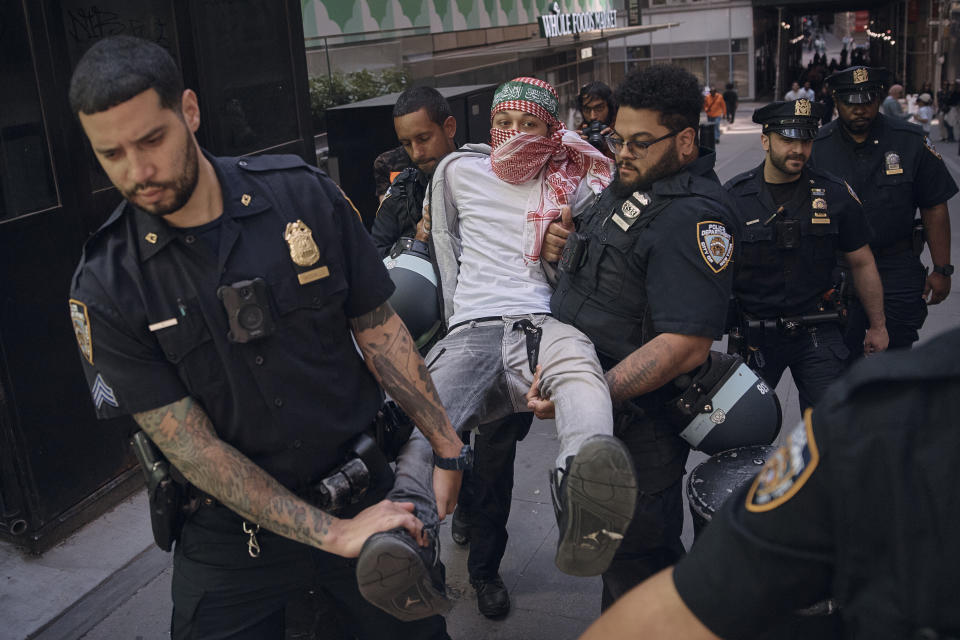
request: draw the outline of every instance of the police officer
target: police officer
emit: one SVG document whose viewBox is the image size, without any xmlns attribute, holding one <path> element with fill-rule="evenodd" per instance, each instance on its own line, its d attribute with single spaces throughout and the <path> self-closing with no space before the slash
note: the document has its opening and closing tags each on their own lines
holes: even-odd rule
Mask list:
<svg viewBox="0 0 960 640">
<path fill-rule="evenodd" d="M 884 290 L 884 308 L 890 348 L 909 347 L 916 340 L 927 313 L 926 304 L 938 304 L 949 295 L 953 268 L 950 263 L 950 229 L 947 202 L 958 190 L 944 163 L 919 126 L 885 117 L 877 112 L 884 89 L 890 83 L 886 69 L 857 66 L 835 73 L 828 78 L 836 103 L 839 118 L 822 128 L 813 145 L 811 165 L 844 179 L 861 198 L 872 233 L 871 245 Z M 859 354 L 868 321 L 867 313 L 858 301 L 852 300 L 845 339 L 853 357 Z M 923 243 L 914 233 L 914 217 L 918 207 L 934 267 L 928 276 L 919 258 Z"/>
<path fill-rule="evenodd" d="M 769 104 L 753 112 L 753 121 L 762 125 L 761 142 L 767 155 L 761 166 L 732 178 L 725 186 L 735 200 L 743 231 L 734 286 L 736 335 L 740 335 L 740 351 L 749 365 L 774 387 L 788 365 L 798 388 L 802 408 L 814 404 L 841 370 L 848 354 L 839 328 L 840 311 L 822 297 L 832 288 L 836 251 L 843 250 L 871 325 L 861 350 L 867 353 L 885 350 L 888 340 L 884 324 L 882 287 L 868 243 L 869 231 L 862 209 L 853 192 L 840 179 L 805 166 L 822 114 L 822 105 L 801 99 Z"/>
<path fill-rule="evenodd" d="M 282 637 L 284 601 L 309 586 L 325 591 L 350 615 L 349 632 L 360 637 L 447 637 L 440 613 L 447 608 L 436 542 L 437 518 L 453 508 L 462 468 L 470 457 L 447 419 L 408 333 L 385 301 L 393 291 L 391 283 L 350 202 L 326 176 L 295 157 L 218 158 L 201 151 L 194 135 L 200 121 L 197 95 L 183 86 L 174 61 L 162 47 L 137 38 L 118 36 L 98 41 L 80 60 L 71 79 L 70 100 L 100 164 L 125 199 L 86 246 L 72 284 L 70 310 L 92 396 L 101 419 L 129 414 L 190 484 L 197 507 L 180 531 L 174 554 L 172 638 Z M 383 398 L 380 385 L 405 408 L 438 453 L 431 462 L 430 446 L 419 432 L 401 449 L 391 499 L 372 504 L 371 495 L 338 518 L 303 499 L 358 451 Z M 362 446 L 366 460 L 381 460 L 370 482 L 392 482 L 375 447 Z"/>
<path fill-rule="evenodd" d="M 630 73 L 615 93 L 619 107 L 609 145 L 616 155 L 617 177 L 590 209 L 576 220 L 576 233 L 555 222 L 547 231 L 548 260 L 558 257 L 554 249 L 565 241 L 559 281 L 550 306 L 556 318 L 573 324 L 592 339 L 604 368 L 617 415 L 618 435 L 630 449 L 638 479 L 638 499 L 632 523 L 603 580 L 602 605 L 604 609 L 646 577 L 677 561 L 684 551 L 680 538 L 682 527 L 682 478 L 689 449 L 662 406 L 668 397 L 677 393 L 665 384 L 705 363 L 713 340 L 723 333 L 731 287 L 736 221 L 729 198 L 713 172 L 715 154 L 698 150 L 696 139 L 702 96 L 696 77 L 676 66 L 657 65 Z M 549 403 L 531 388 L 530 405 L 541 416 L 549 415 Z"/>
<path fill-rule="evenodd" d="M 629 638 L 755 638 L 792 611 L 832 596 L 838 603 L 844 638 L 951 640 L 960 637 L 960 608 L 958 604 L 960 549 L 950 542 L 960 537 L 960 519 L 954 487 L 960 444 L 955 405 L 960 389 L 960 330 L 954 330 L 910 351 L 891 351 L 860 362 L 826 393 L 754 479 L 730 496 L 690 552 L 673 570 L 663 571 L 623 598 L 582 636 L 583 640 L 619 640 Z"/>
<path fill-rule="evenodd" d="M 504 419 L 479 426 L 474 439 L 474 467 L 465 473 L 459 503 L 452 518 L 451 533 L 454 541 L 463 546 L 469 542 L 468 569 L 471 585 L 476 589 L 478 610 L 486 617 L 498 618 L 508 614 L 510 607 L 509 595 L 498 571 L 508 541 L 507 525 L 512 497 L 516 443 L 524 438 L 532 422 L 532 413 L 512 414 Z M 455 150 L 456 121 L 445 98 L 434 87 L 410 87 L 399 96 L 393 110 L 394 127 L 403 148 L 417 167 L 405 169 L 393 182 L 379 208 L 372 230 L 373 240 L 382 255 L 400 253 L 408 239 L 423 255 L 429 255 L 430 220 L 428 212 L 421 216 L 428 183 L 438 162 Z"/>
</svg>

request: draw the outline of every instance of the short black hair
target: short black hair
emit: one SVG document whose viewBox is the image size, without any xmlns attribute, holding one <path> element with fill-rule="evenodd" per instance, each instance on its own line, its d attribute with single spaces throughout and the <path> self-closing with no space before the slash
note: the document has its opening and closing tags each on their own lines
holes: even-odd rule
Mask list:
<svg viewBox="0 0 960 640">
<path fill-rule="evenodd" d="M 157 92 L 162 106 L 179 112 L 184 88 L 181 75 L 171 55 L 162 47 L 149 41 L 131 36 L 120 35 L 105 38 L 94 44 L 80 59 L 71 78 L 69 96 L 71 108 L 74 113 L 91 114 L 101 112 L 122 103 L 151 88 Z"/>
<path fill-rule="evenodd" d="M 616 114 L 617 107 L 617 103 L 614 97 L 613 90 L 606 84 L 600 81 L 594 81 L 585 85 L 580 89 L 577 100 L 578 110 L 582 113 L 585 102 L 591 98 L 600 99 L 606 102 L 608 109 L 610 122 L 612 122 Z"/>
<path fill-rule="evenodd" d="M 425 109 L 429 118 L 438 125 L 442 126 L 448 117 L 452 115 L 449 103 L 435 88 L 424 86 L 415 86 L 407 89 L 402 92 L 395 103 L 392 114 L 396 118 Z"/>
<path fill-rule="evenodd" d="M 672 131 L 681 131 L 689 127 L 698 130 L 703 99 L 699 82 L 695 76 L 679 66 L 663 64 L 658 64 L 630 72 L 616 90 L 615 98 L 619 105 L 635 109 L 646 109 L 659 112 L 658 122 Z"/>
</svg>

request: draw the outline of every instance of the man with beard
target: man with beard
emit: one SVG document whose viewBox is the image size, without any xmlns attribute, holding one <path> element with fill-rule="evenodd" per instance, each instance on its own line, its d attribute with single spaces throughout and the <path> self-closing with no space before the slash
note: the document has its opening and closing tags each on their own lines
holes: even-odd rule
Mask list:
<svg viewBox="0 0 960 640">
<path fill-rule="evenodd" d="M 947 202 L 958 190 L 941 157 L 917 125 L 890 118 L 878 113 L 880 98 L 890 79 L 886 69 L 857 66 L 834 74 L 827 79 L 836 100 L 838 119 L 822 127 L 813 144 L 810 166 L 844 179 L 862 199 L 863 208 L 872 232 L 870 244 L 882 282 L 885 315 L 890 349 L 910 347 L 919 337 L 918 332 L 927 314 L 927 305 L 938 304 L 949 295 L 953 270 L 950 260 L 950 226 Z M 869 320 L 867 312 L 859 300 L 851 299 L 845 338 L 852 360 L 861 353 Z M 934 269 L 928 274 L 920 260 L 925 235 Z M 913 219 L 919 207 L 922 229 Z"/>
<path fill-rule="evenodd" d="M 562 223 L 550 225 L 544 257 L 556 260 L 563 245 L 559 282 L 550 304 L 554 316 L 579 328 L 593 341 L 605 371 L 616 413 L 617 434 L 630 450 L 638 480 L 638 498 L 633 520 L 609 569 L 603 575 L 603 609 L 645 578 L 676 562 L 682 556 L 682 478 L 689 450 L 663 404 L 678 393 L 670 382 L 706 363 L 712 342 L 724 332 L 733 275 L 732 263 L 736 220 L 728 194 L 723 190 L 713 170 L 715 153 L 699 150 L 696 141 L 702 97 L 696 77 L 677 66 L 657 65 L 630 73 L 615 92 L 619 108 L 609 143 L 617 158 L 617 178 L 576 222 L 576 231 Z M 529 403 L 539 417 L 552 413 L 549 389 L 531 389 Z"/>
<path fill-rule="evenodd" d="M 762 125 L 761 142 L 767 156 L 761 166 L 732 178 L 724 187 L 734 196 L 743 231 L 733 288 L 741 356 L 768 383 L 774 387 L 788 366 L 800 395 L 801 408 L 815 405 L 832 381 L 838 377 L 848 354 L 840 329 L 841 314 L 833 302 L 824 300 L 824 294 L 832 289 L 836 250 L 843 251 L 870 323 L 862 350 L 868 354 L 885 350 L 888 339 L 884 325 L 882 287 L 868 243 L 869 231 L 860 203 L 843 181 L 805 166 L 822 117 L 821 105 L 804 100 L 771 103 L 753 112 L 753 121 Z"/>
<path fill-rule="evenodd" d="M 201 150 L 194 135 L 200 123 L 198 97 L 184 86 L 172 57 L 160 46 L 137 38 L 118 36 L 99 41 L 84 54 L 71 79 L 70 102 L 103 169 L 125 199 L 87 244 L 71 286 L 70 310 L 93 400 L 101 419 L 130 414 L 167 459 L 191 509 L 175 538 L 172 638 L 283 637 L 285 602 L 309 588 L 325 592 L 347 615 L 346 625 L 351 636 L 447 638 L 441 613 L 448 608 L 436 538 L 439 517 L 452 510 L 460 482 L 463 445 L 448 420 L 408 332 L 386 301 L 394 288 L 350 201 L 325 175 L 293 155 L 219 159 Z M 386 390 L 421 429 L 399 451 L 395 477 L 370 432 Z M 370 474 L 369 492 L 321 511 L 323 493 L 361 458 Z"/>
<path fill-rule="evenodd" d="M 505 551 L 508 535 L 506 527 L 512 499 L 513 473 L 517 442 L 526 436 L 532 421 L 532 413 L 510 414 L 495 423 L 480 425 L 474 436 L 474 467 L 465 471 L 459 502 L 451 521 L 451 536 L 458 545 L 470 543 L 468 569 L 471 584 L 476 588 L 478 609 L 485 617 L 498 618 L 508 614 L 510 607 L 509 595 L 499 575 L 499 566 Z M 455 149 L 454 140 L 457 124 L 447 101 L 436 89 L 429 87 L 412 87 L 402 92 L 393 108 L 394 127 L 402 147 L 417 167 L 404 170 L 392 183 L 379 209 L 372 230 L 374 242 L 382 256 L 402 252 L 407 244 L 424 255 L 429 255 L 430 216 L 423 206 L 430 178 L 440 161 Z"/>
<path fill-rule="evenodd" d="M 539 362 L 544 386 L 557 400 L 556 427 L 561 449 L 549 477 L 560 532 L 554 562 L 561 571 L 573 575 L 598 575 L 606 569 L 632 516 L 637 488 L 630 459 L 622 443 L 613 437 L 611 398 L 593 347 L 585 334 L 549 315 L 551 289 L 540 255 L 545 227 L 564 210 L 582 211 L 611 180 L 610 160 L 558 121 L 559 98 L 551 85 L 536 78 L 520 77 L 501 85 L 495 92 L 491 112 L 491 145 L 468 145 L 445 158 L 434 173 L 429 200 L 432 224 L 431 247 L 440 277 L 447 333 L 425 357 L 445 408 L 457 430 L 470 430 L 513 413 L 530 412 L 524 397 Z"/>
</svg>

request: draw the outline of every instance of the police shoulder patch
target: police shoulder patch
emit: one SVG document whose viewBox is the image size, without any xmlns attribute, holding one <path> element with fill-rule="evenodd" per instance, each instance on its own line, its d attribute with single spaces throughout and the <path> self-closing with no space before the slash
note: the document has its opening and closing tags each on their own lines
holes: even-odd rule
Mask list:
<svg viewBox="0 0 960 640">
<path fill-rule="evenodd" d="M 818 448 L 814 438 L 811 419 L 812 409 L 807 409 L 803 419 L 789 436 L 786 444 L 780 447 L 768 460 L 754 480 L 746 498 L 746 510 L 753 512 L 766 512 L 774 509 L 791 499 L 803 486 L 817 467 L 820 457 Z"/>
<path fill-rule="evenodd" d="M 862 206 L 862 202 L 857 195 L 850 185 L 844 180 L 843 182 L 847 190 L 850 195 L 858 204 Z"/>
<path fill-rule="evenodd" d="M 69 299 L 69 304 L 70 314 L 76 338 L 81 352 L 88 362 L 93 366 L 93 356 L 92 335 L 87 307 L 84 303 L 74 299 Z"/>
<path fill-rule="evenodd" d="M 942 157 L 940 153 L 936 151 L 936 150 L 928 136 L 924 138 L 924 143 L 928 151 L 934 155 L 938 159 L 942 160 Z"/>
<path fill-rule="evenodd" d="M 697 237 L 700 253 L 706 263 L 714 273 L 720 273 L 729 263 L 733 253 L 733 238 L 722 222 L 709 220 L 697 223 Z"/>
</svg>

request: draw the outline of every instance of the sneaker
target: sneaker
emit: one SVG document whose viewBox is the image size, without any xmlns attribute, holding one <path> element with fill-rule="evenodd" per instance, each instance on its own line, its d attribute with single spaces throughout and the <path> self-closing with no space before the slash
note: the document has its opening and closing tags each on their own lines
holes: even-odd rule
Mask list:
<svg viewBox="0 0 960 640">
<path fill-rule="evenodd" d="M 462 511 L 459 505 L 454 512 L 451 523 L 451 537 L 454 542 L 460 546 L 464 546 L 468 544 L 470 540 L 470 530 L 466 515 Z"/>
<path fill-rule="evenodd" d="M 364 598 L 382 610 L 403 621 L 411 621 L 446 613 L 452 606 L 445 593 L 445 569 L 440 559 L 439 542 L 434 535 L 429 547 L 420 547 L 404 529 L 373 534 L 364 544 L 359 555 L 356 572 L 359 589 Z"/>
<path fill-rule="evenodd" d="M 633 515 L 637 493 L 637 484 L 632 461 L 626 446 L 614 436 L 598 435 L 588 439 L 576 455 L 568 458 L 566 469 L 557 469 L 551 476 L 551 491 L 560 534 L 555 559 L 556 566 L 565 573 L 577 576 L 590 576 L 602 574 L 609 566 L 621 542 Z"/>
<path fill-rule="evenodd" d="M 508 592 L 500 576 L 496 575 L 493 579 L 471 579 L 470 581 L 477 594 L 477 603 L 479 612 L 487 618 L 501 618 L 509 613 L 511 604 Z"/>
</svg>

